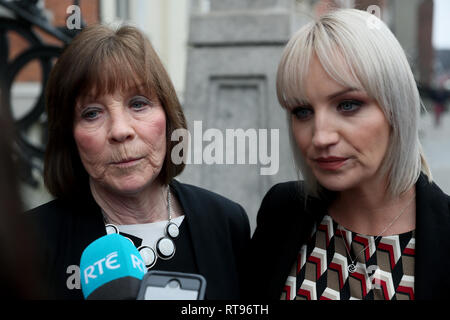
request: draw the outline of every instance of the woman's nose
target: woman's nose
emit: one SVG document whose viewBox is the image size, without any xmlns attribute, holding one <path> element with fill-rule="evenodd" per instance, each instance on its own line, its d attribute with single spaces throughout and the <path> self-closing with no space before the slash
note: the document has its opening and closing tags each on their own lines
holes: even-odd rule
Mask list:
<svg viewBox="0 0 450 320">
<path fill-rule="evenodd" d="M 133 140 L 135 133 L 130 120 L 128 116 L 123 112 L 116 112 L 113 114 L 111 114 L 111 118 L 110 131 L 109 137 L 110 141 L 114 143 L 118 143 L 123 142 L 127 140 Z"/>
<path fill-rule="evenodd" d="M 327 148 L 335 144 L 339 141 L 339 134 L 336 129 L 334 122 L 331 115 L 323 113 L 316 113 L 314 124 L 314 129 L 312 141 L 314 147 L 321 149 Z"/>
</svg>

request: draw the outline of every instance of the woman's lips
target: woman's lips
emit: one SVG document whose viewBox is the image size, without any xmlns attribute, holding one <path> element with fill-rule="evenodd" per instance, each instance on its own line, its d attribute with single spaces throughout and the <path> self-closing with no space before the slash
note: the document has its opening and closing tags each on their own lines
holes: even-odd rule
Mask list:
<svg viewBox="0 0 450 320">
<path fill-rule="evenodd" d="M 112 164 L 119 167 L 128 167 L 132 166 L 136 164 L 142 159 L 144 158 L 140 157 L 139 158 L 135 158 L 125 159 L 117 162 L 113 162 Z"/>
<path fill-rule="evenodd" d="M 349 158 L 333 157 L 328 157 L 324 158 L 319 158 L 315 159 L 315 161 L 319 167 L 320 168 L 324 170 L 331 171 L 335 171 L 339 169 L 345 164 L 348 159 Z"/>
</svg>

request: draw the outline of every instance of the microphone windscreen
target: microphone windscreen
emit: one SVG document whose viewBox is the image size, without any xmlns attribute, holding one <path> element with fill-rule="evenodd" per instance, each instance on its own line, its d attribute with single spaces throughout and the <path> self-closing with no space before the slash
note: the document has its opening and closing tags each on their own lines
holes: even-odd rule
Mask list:
<svg viewBox="0 0 450 320">
<path fill-rule="evenodd" d="M 96 240 L 86 247 L 82 254 L 80 263 L 81 285 L 82 291 L 85 299 L 136 299 L 142 279 L 147 271 L 147 270 L 139 252 L 130 240 L 118 234 L 109 234 Z"/>
</svg>

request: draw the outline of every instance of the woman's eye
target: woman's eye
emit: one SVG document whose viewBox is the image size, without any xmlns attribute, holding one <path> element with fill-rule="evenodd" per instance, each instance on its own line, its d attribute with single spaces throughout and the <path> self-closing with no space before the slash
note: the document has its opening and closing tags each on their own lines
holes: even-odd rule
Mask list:
<svg viewBox="0 0 450 320">
<path fill-rule="evenodd" d="M 100 113 L 100 110 L 92 109 L 91 110 L 87 110 L 82 113 L 82 118 L 86 120 L 94 120 L 99 117 Z"/>
<path fill-rule="evenodd" d="M 301 120 L 305 120 L 312 116 L 313 112 L 310 108 L 300 107 L 296 107 L 298 108 L 295 108 L 291 111 L 292 113 L 297 119 Z"/>
<path fill-rule="evenodd" d="M 145 103 L 141 101 L 135 101 L 137 102 L 132 102 L 131 105 L 131 107 L 135 109 L 139 109 L 143 107 L 144 107 Z"/>
<path fill-rule="evenodd" d="M 362 102 L 356 101 L 344 101 L 338 105 L 338 110 L 339 110 L 345 113 L 350 113 L 355 112 L 362 106 Z"/>
<path fill-rule="evenodd" d="M 148 100 L 140 99 L 136 99 L 138 100 L 133 100 L 130 102 L 130 106 L 131 108 L 136 110 L 140 110 L 144 108 L 149 105 L 150 105 L 150 102 Z"/>
</svg>

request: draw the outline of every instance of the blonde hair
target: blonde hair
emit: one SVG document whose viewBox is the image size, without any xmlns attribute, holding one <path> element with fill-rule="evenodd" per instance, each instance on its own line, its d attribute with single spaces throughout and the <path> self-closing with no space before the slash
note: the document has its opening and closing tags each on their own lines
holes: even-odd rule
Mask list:
<svg viewBox="0 0 450 320">
<path fill-rule="evenodd" d="M 278 68 L 277 81 L 277 94 L 280 104 L 287 110 L 306 102 L 305 85 L 311 59 L 316 55 L 324 69 L 335 81 L 345 86 L 363 90 L 378 102 L 392 129 L 388 149 L 381 167 L 381 173 L 388 175 L 388 192 L 394 197 L 408 190 L 416 183 L 421 171 L 425 172 L 430 182 L 432 177 L 419 141 L 418 124 L 422 104 L 414 77 L 404 51 L 398 41 L 386 25 L 379 19 L 367 12 L 354 9 L 340 9 L 325 15 L 301 28 L 290 40 L 285 48 Z M 322 189 L 293 141 L 291 123 L 288 115 L 294 159 L 305 180 L 307 194 L 317 196 Z"/>
</svg>

